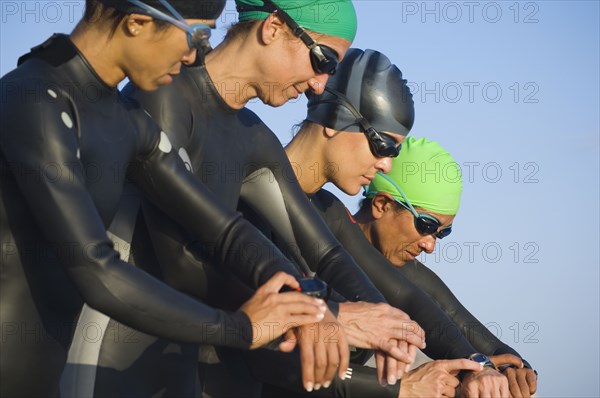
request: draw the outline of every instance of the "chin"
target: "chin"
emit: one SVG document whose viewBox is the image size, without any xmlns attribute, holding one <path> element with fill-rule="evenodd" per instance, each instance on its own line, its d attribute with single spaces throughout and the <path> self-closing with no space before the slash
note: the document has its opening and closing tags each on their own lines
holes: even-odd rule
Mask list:
<svg viewBox="0 0 600 398">
<path fill-rule="evenodd" d="M 361 186 L 344 186 L 336 185 L 337 188 L 345 194 L 350 196 L 354 196 L 358 194 L 360 192 Z"/>
</svg>

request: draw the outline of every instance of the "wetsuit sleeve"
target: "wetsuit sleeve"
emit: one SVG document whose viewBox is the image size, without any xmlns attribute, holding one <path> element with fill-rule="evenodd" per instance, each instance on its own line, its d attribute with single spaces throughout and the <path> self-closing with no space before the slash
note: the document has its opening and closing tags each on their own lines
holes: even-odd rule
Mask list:
<svg viewBox="0 0 600 398">
<path fill-rule="evenodd" d="M 320 190 L 314 199 L 316 205 L 320 207 L 324 213 L 324 217 L 333 232 L 384 295 L 389 304 L 404 311 L 425 330 L 427 347 L 424 351 L 430 357 L 434 359 L 442 359 L 465 358 L 476 351 L 454 323 L 425 293 L 414 284 L 398 269 L 391 264 L 365 237 L 363 233 L 351 217 L 346 208 L 335 196 L 324 190 Z"/>
<path fill-rule="evenodd" d="M 334 289 L 348 300 L 378 303 L 386 300 L 331 232 L 320 216 L 313 207 L 298 183 L 293 169 L 280 143 L 274 134 L 255 116 L 254 122 L 264 126 L 263 131 L 255 133 L 255 144 L 260 150 L 260 158 L 254 163 L 261 166 L 245 180 L 242 189 L 242 196 L 246 203 L 264 217 L 266 221 L 284 244 L 291 248 L 292 254 L 299 254 L 296 258 L 297 262 L 315 272 Z M 249 123 L 253 122 L 249 116 Z"/>
<path fill-rule="evenodd" d="M 121 322 L 141 331 L 175 341 L 190 342 L 206 342 L 248 349 L 252 334 L 249 319 L 241 312 L 230 314 L 210 308 L 172 289 L 140 270 L 120 260 L 107 235 L 105 225 L 91 196 L 87 190 L 85 177 L 78 153 L 76 108 L 66 100 L 53 102 L 17 95 L 2 104 L 0 143 L 1 154 L 5 159 L 42 234 L 63 266 L 82 297 L 89 305 Z M 44 83 L 31 81 L 22 85 L 32 93 L 45 93 Z M 49 280 L 46 289 L 61 289 Z M 38 266 L 45 266 L 41 260 Z"/>
<path fill-rule="evenodd" d="M 416 260 L 405 263 L 405 265 L 399 268 L 410 280 L 432 298 L 456 324 L 478 352 L 488 355 L 497 355 L 509 353 L 521 357 L 516 351 L 501 341 L 492 333 L 476 318 L 465 308 L 448 287 L 435 273 L 423 264 Z"/>
<path fill-rule="evenodd" d="M 335 377 L 330 387 L 309 393 L 304 390 L 302 380 L 301 364 L 297 353 L 285 353 L 268 350 L 260 349 L 240 353 L 250 373 L 256 380 L 270 385 L 262 388 L 267 391 L 262 396 L 271 397 L 328 397 L 347 398 L 358 397 L 381 398 L 397 398 L 401 387 L 400 381 L 392 386 L 383 387 L 378 383 L 376 369 L 351 363 L 345 381 Z"/>
<path fill-rule="evenodd" d="M 296 268 L 273 244 L 239 213 L 228 209 L 221 205 L 215 195 L 200 180 L 187 170 L 182 160 L 173 149 L 166 134 L 160 132 L 160 140 L 150 140 L 150 152 L 144 154 L 131 166 L 129 175 L 147 197 L 171 218 L 186 229 L 196 239 L 202 244 L 203 255 L 208 256 L 218 264 L 228 268 L 243 281 L 253 287 L 260 286 L 281 270 L 297 277 L 302 277 Z M 149 131 L 156 128 L 151 119 L 146 117 L 143 122 L 148 124 L 138 131 Z"/>
</svg>

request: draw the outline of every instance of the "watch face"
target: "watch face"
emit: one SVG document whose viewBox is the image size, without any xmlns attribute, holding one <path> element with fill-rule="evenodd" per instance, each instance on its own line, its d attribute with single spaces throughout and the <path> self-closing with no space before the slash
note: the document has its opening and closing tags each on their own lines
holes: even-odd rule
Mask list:
<svg viewBox="0 0 600 398">
<path fill-rule="evenodd" d="M 324 282 L 317 278 L 305 278 L 298 281 L 300 285 L 302 293 L 312 296 L 320 298 L 325 298 L 327 291 L 327 286 Z"/>
<path fill-rule="evenodd" d="M 485 367 L 489 367 L 495 369 L 496 369 L 495 365 L 493 363 L 485 354 L 479 353 L 473 353 L 469 358 L 469 359 L 479 363 L 483 366 Z"/>
<path fill-rule="evenodd" d="M 480 353 L 474 353 L 476 354 L 472 354 L 469 358 L 474 361 L 481 363 L 486 363 L 491 360 L 485 355 Z"/>
</svg>

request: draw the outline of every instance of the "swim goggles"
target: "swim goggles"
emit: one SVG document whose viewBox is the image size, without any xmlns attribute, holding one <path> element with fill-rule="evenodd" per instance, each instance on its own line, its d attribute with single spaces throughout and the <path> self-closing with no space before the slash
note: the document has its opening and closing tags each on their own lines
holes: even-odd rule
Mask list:
<svg viewBox="0 0 600 398">
<path fill-rule="evenodd" d="M 189 49 L 198 49 L 205 50 L 210 48 L 209 39 L 211 35 L 211 27 L 205 24 L 188 24 L 182 16 L 173 6 L 169 4 L 167 0 L 159 0 L 162 5 L 169 10 L 173 17 L 138 0 L 127 0 L 131 3 L 143 9 L 149 16 L 169 23 L 183 30 L 187 33 L 187 38 Z"/>
<path fill-rule="evenodd" d="M 403 191 L 391 178 L 380 172 L 377 172 L 379 176 L 387 180 L 397 191 L 402 196 L 403 202 L 393 196 L 395 201 L 411 212 L 414 218 L 414 225 L 418 232 L 423 235 L 435 235 L 437 238 L 442 239 L 447 236 L 452 232 L 452 224 L 438 231 L 441 225 L 440 221 L 431 215 L 424 213 L 417 213 Z M 378 192 L 368 192 L 368 186 L 365 190 L 365 197 Z"/>
<path fill-rule="evenodd" d="M 301 39 L 310 51 L 310 56 L 311 64 L 315 72 L 322 74 L 326 74 L 331 75 L 335 74 L 337 68 L 339 57 L 336 51 L 330 47 L 322 44 L 319 44 L 311 38 L 307 32 L 300 26 L 283 10 L 270 0 L 263 0 L 263 6 L 239 5 L 237 7 L 238 12 L 249 11 L 262 11 L 271 13 L 276 12 L 290 28 L 295 36 Z"/>
<path fill-rule="evenodd" d="M 330 103 L 347 108 L 353 115 L 356 119 L 355 124 L 359 124 L 367 138 L 372 154 L 377 157 L 397 157 L 401 148 L 401 144 L 398 144 L 394 138 L 388 134 L 376 130 L 368 121 L 364 116 L 362 116 L 345 95 L 333 89 L 326 86 L 324 90 L 338 98 L 335 100 L 323 99 L 312 105 L 315 106 L 321 103 Z"/>
</svg>

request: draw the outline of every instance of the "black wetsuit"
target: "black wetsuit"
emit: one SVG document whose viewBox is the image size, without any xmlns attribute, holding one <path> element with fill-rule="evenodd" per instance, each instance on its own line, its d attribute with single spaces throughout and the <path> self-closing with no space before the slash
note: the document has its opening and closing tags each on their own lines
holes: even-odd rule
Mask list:
<svg viewBox="0 0 600 398">
<path fill-rule="evenodd" d="M 32 51 L 15 70 L 1 79 L 0 152 L 0 310 L 2 337 L 0 344 L 0 396 L 55 396 L 77 317 L 83 302 L 138 330 L 179 342 L 199 342 L 243 348 L 249 347 L 252 330 L 248 317 L 240 312 L 230 314 L 205 306 L 119 259 L 106 232 L 117 208 L 126 176 L 137 185 L 144 195 L 190 231 L 199 241 L 210 243 L 204 246 L 205 254 L 215 262 L 236 270 L 235 274 L 257 286 L 279 270 L 298 275 L 296 268 L 245 220 L 223 204 L 195 177 L 188 171 L 166 136 L 135 102 L 125 99 L 116 89 L 106 86 L 67 37 L 59 34 Z M 237 254 L 249 246 L 255 246 L 257 255 L 242 262 Z"/>
<path fill-rule="evenodd" d="M 511 354 L 521 357 L 516 351 L 502 342 L 473 316 L 460 302 L 440 278 L 423 264 L 416 260 L 407 262 L 401 267 L 395 267 L 368 241 L 342 202 L 327 190 L 321 189 L 311 199 L 331 230 L 384 295 L 390 304 L 404 310 L 426 330 L 427 348 L 424 352 L 434 359 L 464 358 L 469 350 L 466 339 L 476 351 L 489 355 Z M 452 323 L 444 323 L 443 318 L 438 318 L 433 314 L 423 313 L 423 307 L 419 304 L 421 300 L 415 298 L 423 296 L 418 290 L 424 291 L 450 319 Z M 442 346 L 431 346 L 434 342 L 430 336 L 440 336 Z M 432 324 L 429 319 L 437 320 Z"/>
<path fill-rule="evenodd" d="M 283 240 L 289 243 L 286 248 L 304 274 L 316 272 L 347 299 L 355 301 L 384 302 L 383 297 L 327 228 L 298 185 L 294 172 L 278 139 L 258 117 L 248 109 L 234 110 L 225 103 L 215 89 L 203 65 L 185 68 L 172 84 L 152 93 L 143 93 L 130 86 L 123 91 L 140 102 L 167 134 L 174 148 L 190 170 L 205 183 L 224 207 L 234 211 L 241 197 L 281 231 Z M 144 200 L 132 242 L 132 258 L 136 265 L 160 277 L 172 286 L 207 303 L 234 308 L 258 286 L 257 281 L 234 272 L 224 272 L 205 254 L 206 248 L 193 239 L 191 234 L 170 217 L 150 202 Z M 191 363 L 197 360 L 193 347 L 173 344 L 138 332 L 135 344 L 125 344 L 106 337 L 102 344 L 95 381 L 95 395 L 114 395 L 123 393 L 147 396 L 156 391 L 141 383 L 148 380 L 165 385 L 178 385 L 179 389 L 169 390 L 172 395 L 187 395 L 194 389 L 189 370 Z M 265 251 L 275 248 L 247 245 L 240 254 L 240 259 L 251 260 L 266 253 L 270 258 L 276 254 Z M 118 369 L 138 369 L 137 373 L 130 373 L 136 380 L 135 391 L 125 388 L 127 373 Z M 170 369 L 154 365 L 170 361 Z M 111 321 L 109 328 L 118 330 L 117 322 Z"/>
<path fill-rule="evenodd" d="M 427 348 L 423 351 L 432 359 L 445 359 L 464 358 L 474 352 L 480 352 L 490 356 L 508 353 L 521 357 L 516 351 L 502 342 L 466 310 L 445 284 L 430 270 L 418 261 L 410 261 L 402 267 L 395 267 L 368 241 L 342 202 L 327 190 L 322 189 L 310 197 L 311 201 L 331 230 L 384 295 L 390 304 L 407 312 L 410 317 L 421 325 L 426 332 Z M 297 372 L 289 372 L 285 369 L 294 369 L 295 365 L 281 354 L 256 351 L 241 354 L 247 363 L 247 367 L 254 377 L 269 384 L 264 390 L 263 397 L 292 396 L 375 397 L 397 397 L 401 382 L 395 386 L 381 387 L 374 376 L 374 370 L 357 364 L 351 364 L 353 371 L 351 379 L 344 381 L 336 379 L 331 388 L 310 394 L 301 392 L 301 380 Z M 257 217 L 246 210 L 244 215 L 252 220 Z"/>
</svg>

